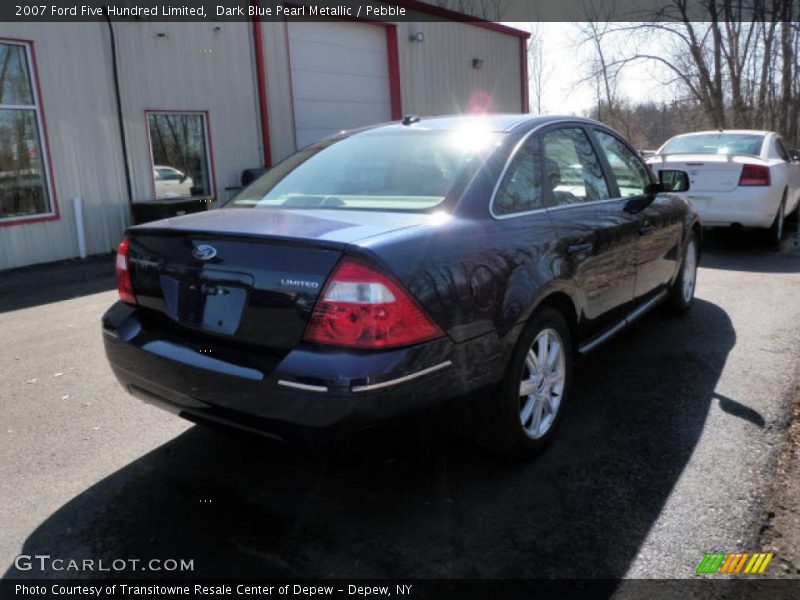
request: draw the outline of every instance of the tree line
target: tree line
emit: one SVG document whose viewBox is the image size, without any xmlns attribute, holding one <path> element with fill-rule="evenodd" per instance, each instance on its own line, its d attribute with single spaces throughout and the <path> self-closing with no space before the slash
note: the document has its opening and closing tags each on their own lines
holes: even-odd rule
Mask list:
<svg viewBox="0 0 800 600">
<path fill-rule="evenodd" d="M 640 20 L 633 22 L 612 22 L 607 19 L 620 11 L 615 2 L 585 2 L 586 23 L 582 25 L 583 43 L 593 45 L 594 57 L 582 82 L 593 86 L 597 102 L 591 114 L 620 129 L 642 146 L 656 147 L 673 133 L 700 128 L 723 129 L 764 129 L 779 131 L 793 148 L 800 146 L 800 22 L 800 0 L 666 0 L 659 8 L 634 13 Z M 646 63 L 651 67 L 654 79 L 674 92 L 675 101 L 660 106 L 650 103 L 631 105 L 617 89 L 624 69 L 633 63 Z"/>
</svg>

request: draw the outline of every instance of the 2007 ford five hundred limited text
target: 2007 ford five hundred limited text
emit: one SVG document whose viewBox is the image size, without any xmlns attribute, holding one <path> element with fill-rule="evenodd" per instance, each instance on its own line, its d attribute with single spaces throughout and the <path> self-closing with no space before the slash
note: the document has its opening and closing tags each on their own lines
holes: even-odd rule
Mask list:
<svg viewBox="0 0 800 600">
<path fill-rule="evenodd" d="M 685 172 L 661 170 L 659 182 L 624 138 L 598 122 L 575 118 L 487 115 L 478 117 L 406 118 L 403 122 L 346 132 L 306 147 L 268 171 L 222 208 L 129 228 L 116 256 L 120 299 L 101 319 L 106 352 L 117 378 L 130 394 L 171 409 L 192 420 L 222 423 L 289 438 L 292 431 L 362 427 L 484 388 L 479 439 L 505 455 L 532 456 L 553 437 L 570 391 L 574 362 L 663 300 L 678 314 L 688 311 L 693 299 L 701 233 L 695 212 L 680 194 L 689 186 Z"/>
</svg>

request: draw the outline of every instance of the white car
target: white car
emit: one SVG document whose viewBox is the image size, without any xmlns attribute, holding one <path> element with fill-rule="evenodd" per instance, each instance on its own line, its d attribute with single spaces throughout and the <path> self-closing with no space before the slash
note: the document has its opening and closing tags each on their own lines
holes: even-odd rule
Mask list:
<svg viewBox="0 0 800 600">
<path fill-rule="evenodd" d="M 188 196 L 192 195 L 191 190 L 194 184 L 193 179 L 189 177 L 183 172 L 171 166 L 155 165 L 153 168 L 153 175 L 155 183 L 156 199 L 172 198 Z"/>
<path fill-rule="evenodd" d="M 781 137 L 776 132 L 745 130 L 722 130 L 682 134 L 668 140 L 647 163 L 656 174 L 662 170 L 680 170 L 689 173 L 690 187 L 687 196 L 698 213 L 702 225 L 709 227 L 738 226 L 770 229 L 770 241 L 778 243 L 782 237 L 785 217 L 796 210 L 800 201 L 800 165 L 794 163 Z"/>
</svg>

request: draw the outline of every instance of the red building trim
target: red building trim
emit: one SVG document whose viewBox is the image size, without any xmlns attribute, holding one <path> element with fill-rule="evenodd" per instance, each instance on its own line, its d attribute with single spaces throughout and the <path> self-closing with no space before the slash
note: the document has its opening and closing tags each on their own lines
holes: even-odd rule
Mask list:
<svg viewBox="0 0 800 600">
<path fill-rule="evenodd" d="M 388 66 L 389 82 L 391 117 L 392 120 L 398 120 L 403 118 L 402 109 L 401 84 L 399 61 L 399 54 L 397 28 L 395 25 L 386 25 L 386 31 Z"/>
<path fill-rule="evenodd" d="M 292 137 L 295 150 L 298 150 L 296 124 L 294 90 L 294 80 L 292 72 L 291 52 L 290 48 L 289 29 L 288 21 L 284 18 L 284 32 L 285 48 L 288 67 L 289 89 L 291 116 L 292 130 Z"/>
<path fill-rule="evenodd" d="M 502 24 L 490 21 L 459 12 L 453 10 L 432 5 L 416 0 L 383 0 L 394 5 L 399 6 L 415 11 L 439 17 L 443 19 L 459 22 L 468 23 L 475 26 L 513 36 L 522 39 L 526 39 L 530 38 L 530 33 L 525 31 L 516 29 Z"/>
<path fill-rule="evenodd" d="M 520 54 L 519 58 L 520 62 L 521 94 L 521 112 L 524 114 L 530 112 L 529 95 L 528 66 L 528 53 L 527 38 L 519 38 Z"/>
<path fill-rule="evenodd" d="M 36 97 L 36 105 L 38 112 L 38 121 L 41 125 L 41 143 L 44 156 L 43 164 L 46 171 L 44 175 L 52 206 L 52 213 L 39 216 L 35 215 L 28 217 L 16 217 L 0 219 L 0 227 L 35 223 L 58 220 L 60 219 L 60 211 L 53 173 L 48 130 L 45 115 L 44 104 L 42 96 L 34 44 L 33 40 L 9 38 L 2 37 L 0 42 L 7 42 L 22 45 L 28 49 L 31 60 L 30 68 Z"/>
<path fill-rule="evenodd" d="M 268 168 L 272 166 L 272 158 L 268 104 L 267 82 L 262 29 L 260 20 L 252 18 L 252 30 L 256 68 L 257 90 L 260 124 L 264 158 L 264 166 Z M 251 0 L 251 4 L 257 8 L 259 5 L 259 0 Z"/>
<path fill-rule="evenodd" d="M 207 167 L 209 171 L 209 189 L 212 201 L 218 199 L 216 187 L 216 172 L 215 168 L 209 111 L 205 110 L 181 109 L 146 109 L 144 112 L 150 162 L 150 170 L 152 171 L 155 165 L 154 162 L 148 115 L 153 114 L 200 114 L 204 116 L 205 132 L 208 156 L 207 157 L 208 162 Z M 155 180 L 151 172 L 150 177 L 153 193 L 153 198 L 156 199 Z"/>
</svg>

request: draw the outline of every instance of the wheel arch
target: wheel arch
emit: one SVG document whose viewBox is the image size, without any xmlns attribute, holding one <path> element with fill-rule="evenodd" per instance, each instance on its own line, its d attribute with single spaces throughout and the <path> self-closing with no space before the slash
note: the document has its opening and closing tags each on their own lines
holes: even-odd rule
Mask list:
<svg viewBox="0 0 800 600">
<path fill-rule="evenodd" d="M 548 307 L 557 311 L 563 316 L 569 327 L 571 336 L 571 344 L 573 348 L 577 348 L 580 316 L 582 313 L 581 306 L 576 293 L 567 286 L 554 286 L 543 291 L 534 302 L 527 314 L 526 321 L 530 321 L 542 307 Z"/>
</svg>

